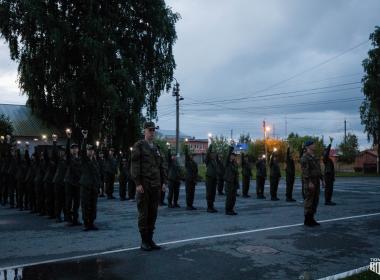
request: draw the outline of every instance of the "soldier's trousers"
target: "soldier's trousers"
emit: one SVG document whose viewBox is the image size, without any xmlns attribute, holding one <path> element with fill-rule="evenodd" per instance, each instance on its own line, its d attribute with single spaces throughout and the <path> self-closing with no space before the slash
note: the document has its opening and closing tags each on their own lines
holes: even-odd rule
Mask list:
<svg viewBox="0 0 380 280">
<path fill-rule="evenodd" d="M 35 189 L 33 180 L 31 180 L 27 182 L 27 190 L 26 190 L 28 194 L 28 201 L 29 207 L 32 213 L 36 212 L 36 202 Z"/>
<path fill-rule="evenodd" d="M 160 190 L 157 188 L 153 188 L 144 184 L 143 183 L 144 193 L 137 193 L 136 196 L 137 205 L 138 213 L 138 225 L 140 233 L 144 234 L 146 233 L 153 232 L 155 228 L 155 224 L 156 222 L 158 209 L 159 195 Z"/>
<path fill-rule="evenodd" d="M 99 194 L 100 194 L 104 195 L 105 191 L 105 187 L 104 176 L 102 176 L 100 182 L 99 190 Z"/>
<path fill-rule="evenodd" d="M 135 199 L 136 191 L 136 186 L 134 181 L 132 180 L 128 180 L 128 198 L 131 199 Z"/>
<path fill-rule="evenodd" d="M 248 195 L 250 184 L 250 177 L 248 176 L 243 176 L 242 181 L 243 186 L 242 187 L 242 194 L 244 195 Z"/>
<path fill-rule="evenodd" d="M 195 187 L 196 183 L 192 181 L 187 181 L 185 182 L 186 196 L 186 203 L 188 207 L 192 207 L 194 202 L 195 191 Z"/>
<path fill-rule="evenodd" d="M 277 194 L 279 182 L 280 178 L 276 177 L 270 177 L 270 192 L 271 198 L 277 198 Z"/>
<path fill-rule="evenodd" d="M 119 180 L 119 197 L 124 199 L 126 198 L 127 188 L 127 180 Z"/>
<path fill-rule="evenodd" d="M 2 205 L 6 205 L 8 202 L 8 174 L 4 173 L 2 174 L 2 178 L 0 178 L 1 181 L 2 179 L 2 187 L 0 195 Z"/>
<path fill-rule="evenodd" d="M 1 205 L 5 205 L 4 194 L 5 189 L 5 185 L 6 179 L 5 181 L 4 173 L 1 173 L 0 176 L 0 203 Z"/>
<path fill-rule="evenodd" d="M 310 187 L 310 183 L 309 185 L 308 182 L 305 182 L 304 189 L 305 196 L 304 203 L 304 215 L 308 214 L 313 215 L 316 213 L 319 200 L 320 190 L 320 186 L 319 182 L 314 182 L 314 187 Z"/>
<path fill-rule="evenodd" d="M 168 204 L 170 205 L 174 205 L 178 204 L 178 200 L 179 196 L 180 186 L 181 182 L 173 181 L 169 181 L 168 186 L 169 190 L 168 197 Z"/>
<path fill-rule="evenodd" d="M 293 197 L 293 191 L 295 179 L 294 175 L 287 175 L 286 178 L 286 198 L 288 199 L 292 199 Z"/>
<path fill-rule="evenodd" d="M 208 209 L 214 207 L 214 203 L 215 199 L 217 184 L 217 178 L 210 177 L 206 177 L 206 197 Z"/>
<path fill-rule="evenodd" d="M 236 201 L 236 196 L 237 190 L 236 185 L 232 183 L 226 182 L 225 189 L 226 195 L 225 210 L 226 212 L 230 212 L 234 210 L 234 208 Z"/>
<path fill-rule="evenodd" d="M 264 195 L 264 191 L 265 181 L 266 180 L 265 177 L 257 176 L 256 179 L 256 191 L 257 197 L 260 197 Z"/>
<path fill-rule="evenodd" d="M 35 182 L 34 186 L 35 190 L 36 202 L 36 212 L 43 214 L 44 214 L 44 192 L 43 183 L 41 182 Z"/>
<path fill-rule="evenodd" d="M 82 217 L 84 224 L 85 227 L 89 227 L 89 226 L 93 225 L 94 222 L 96 218 L 97 208 L 97 201 L 98 193 L 97 186 L 87 185 L 80 187 L 81 206 L 82 212 Z"/>
<path fill-rule="evenodd" d="M 223 193 L 224 189 L 224 181 L 223 177 L 218 177 L 217 182 L 217 189 L 219 194 Z"/>
<path fill-rule="evenodd" d="M 17 183 L 13 175 L 8 175 L 7 186 L 7 191 L 8 193 L 10 206 L 13 207 L 15 206 L 15 199 L 16 185 Z"/>
<path fill-rule="evenodd" d="M 65 187 L 64 183 L 55 183 L 54 185 L 55 205 L 55 217 L 57 218 L 61 218 L 61 216 L 62 212 L 63 212 L 65 220 L 67 219 L 67 217 L 65 205 Z"/>
<path fill-rule="evenodd" d="M 46 214 L 50 217 L 56 217 L 55 214 L 55 205 L 54 207 L 55 191 L 54 184 L 50 182 L 46 182 L 44 183 L 45 197 L 45 204 Z"/>
<path fill-rule="evenodd" d="M 26 185 L 24 182 L 20 181 L 18 181 L 17 184 L 17 190 L 18 196 L 17 195 L 18 202 L 17 200 L 18 209 L 19 207 L 21 211 L 22 210 L 25 208 L 27 208 L 27 202 L 26 189 Z"/>
<path fill-rule="evenodd" d="M 108 197 L 112 197 L 114 192 L 114 188 L 115 176 L 114 174 L 106 174 L 105 176 L 106 190 L 105 190 Z"/>
<path fill-rule="evenodd" d="M 65 189 L 65 194 L 66 212 L 68 216 L 69 222 L 77 222 L 79 216 L 78 211 L 80 204 L 80 186 L 74 185 L 67 183 L 66 182 Z"/>
<path fill-rule="evenodd" d="M 334 180 L 330 178 L 325 177 L 325 202 L 331 202 L 333 193 Z"/>
</svg>

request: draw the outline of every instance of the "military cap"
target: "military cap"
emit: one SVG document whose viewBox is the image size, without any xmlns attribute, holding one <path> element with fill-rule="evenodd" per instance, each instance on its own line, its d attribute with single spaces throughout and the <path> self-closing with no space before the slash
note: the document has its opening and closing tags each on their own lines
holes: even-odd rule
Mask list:
<svg viewBox="0 0 380 280">
<path fill-rule="evenodd" d="M 151 129 L 149 128 L 159 129 L 159 127 L 155 125 L 155 123 L 150 121 L 149 122 L 145 122 L 144 125 L 144 129 Z"/>
<path fill-rule="evenodd" d="M 306 147 L 310 146 L 314 144 L 314 141 L 310 140 L 306 141 L 305 140 L 304 147 Z"/>
<path fill-rule="evenodd" d="M 70 148 L 73 149 L 74 148 L 78 148 L 79 147 L 78 144 L 72 143 L 74 144 L 71 144 Z"/>
</svg>

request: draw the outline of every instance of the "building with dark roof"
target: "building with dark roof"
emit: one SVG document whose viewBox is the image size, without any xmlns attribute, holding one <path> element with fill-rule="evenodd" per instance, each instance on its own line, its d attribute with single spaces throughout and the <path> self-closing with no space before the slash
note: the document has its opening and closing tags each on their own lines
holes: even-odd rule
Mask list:
<svg viewBox="0 0 380 280">
<path fill-rule="evenodd" d="M 47 144 L 40 138 L 45 134 L 50 140 L 52 134 L 62 135 L 57 129 L 49 127 L 43 123 L 43 121 L 31 113 L 31 109 L 24 105 L 4 104 L 0 104 L 0 115 L 3 114 L 8 117 L 12 123 L 14 129 L 13 134 L 16 141 L 21 141 L 23 146 L 27 140 L 30 144 L 31 149 L 35 146 Z M 59 144 L 62 144 L 62 141 L 59 141 Z"/>
</svg>

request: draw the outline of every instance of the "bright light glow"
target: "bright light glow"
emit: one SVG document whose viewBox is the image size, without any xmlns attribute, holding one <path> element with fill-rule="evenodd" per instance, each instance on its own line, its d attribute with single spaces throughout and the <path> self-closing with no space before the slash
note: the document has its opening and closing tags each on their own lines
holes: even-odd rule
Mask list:
<svg viewBox="0 0 380 280">
<path fill-rule="evenodd" d="M 96 146 L 99 147 L 100 143 L 100 141 L 96 141 Z"/>
<path fill-rule="evenodd" d="M 212 133 L 208 133 L 208 137 L 211 138 L 212 137 Z"/>
<path fill-rule="evenodd" d="M 277 152 L 277 148 L 274 148 L 274 152 Z"/>
<path fill-rule="evenodd" d="M 269 132 L 271 130 L 270 127 L 266 127 L 266 131 Z"/>
<path fill-rule="evenodd" d="M 42 135 L 42 139 L 45 140 L 47 139 L 47 136 L 46 135 Z"/>
</svg>

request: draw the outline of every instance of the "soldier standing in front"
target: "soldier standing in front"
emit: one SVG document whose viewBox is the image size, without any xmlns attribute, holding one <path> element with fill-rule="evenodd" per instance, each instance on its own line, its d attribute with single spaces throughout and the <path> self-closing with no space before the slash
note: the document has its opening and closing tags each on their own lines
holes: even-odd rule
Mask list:
<svg viewBox="0 0 380 280">
<path fill-rule="evenodd" d="M 247 193 L 249 193 L 250 182 L 252 174 L 251 167 L 248 156 L 247 156 L 242 153 L 241 156 L 242 175 L 242 179 L 243 183 L 242 192 L 243 193 L 242 197 L 244 198 L 248 198 L 251 196 Z"/>
<path fill-rule="evenodd" d="M 320 161 L 315 155 L 315 151 L 316 147 L 313 141 L 305 141 L 305 147 L 306 151 L 301 159 L 302 177 L 304 181 L 304 191 L 305 195 L 304 204 L 304 213 L 305 217 L 304 224 L 306 226 L 312 226 L 321 225 L 315 221 L 314 216 L 316 212 L 319 201 L 320 187 L 320 181 L 323 185 L 323 179 L 320 166 Z"/>
<path fill-rule="evenodd" d="M 153 240 L 153 234 L 157 217 L 158 205 L 160 197 L 160 191 L 165 190 L 167 177 L 167 172 L 165 164 L 159 148 L 153 141 L 155 136 L 155 132 L 156 128 L 154 122 L 148 122 L 144 124 L 144 140 L 141 140 L 134 144 L 132 152 L 132 162 L 131 175 L 136 184 L 136 198 L 138 211 L 139 215 L 138 220 L 138 225 L 141 237 L 141 250 L 146 251 L 157 250 L 161 248 Z"/>
<path fill-rule="evenodd" d="M 324 152 L 323 160 L 324 166 L 324 170 L 325 190 L 325 205 L 333 206 L 337 204 L 336 203 L 332 201 L 333 189 L 335 178 L 335 171 L 334 164 L 330 156 L 331 145 L 333 140 L 334 139 L 330 138 L 330 143 Z"/>
</svg>

